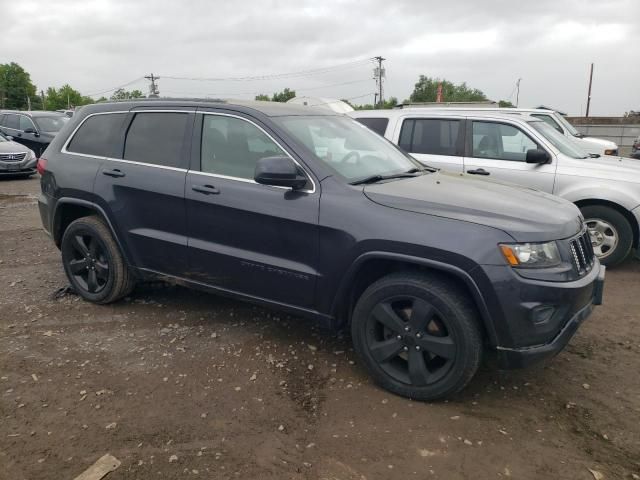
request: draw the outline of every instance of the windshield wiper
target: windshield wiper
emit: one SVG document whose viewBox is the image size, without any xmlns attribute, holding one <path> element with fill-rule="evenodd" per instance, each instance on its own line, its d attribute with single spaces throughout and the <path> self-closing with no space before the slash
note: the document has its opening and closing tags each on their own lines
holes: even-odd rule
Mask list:
<svg viewBox="0 0 640 480">
<path fill-rule="evenodd" d="M 404 173 L 389 175 L 382 175 L 378 174 L 367 177 L 363 179 L 357 180 L 349 183 L 352 185 L 370 184 L 385 180 L 397 179 L 404 178 L 415 178 L 417 175 L 413 171 L 409 171 Z"/>
</svg>

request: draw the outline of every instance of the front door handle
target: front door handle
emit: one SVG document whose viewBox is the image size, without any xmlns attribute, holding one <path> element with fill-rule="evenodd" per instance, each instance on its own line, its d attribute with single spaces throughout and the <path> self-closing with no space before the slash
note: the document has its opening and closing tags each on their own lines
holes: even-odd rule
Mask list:
<svg viewBox="0 0 640 480">
<path fill-rule="evenodd" d="M 118 169 L 113 169 L 111 170 L 104 170 L 102 173 L 105 175 L 112 177 L 124 177 L 125 175 L 125 173 Z"/>
<path fill-rule="evenodd" d="M 469 174 L 478 175 L 488 176 L 491 173 L 481 168 L 477 168 L 479 169 L 471 170 L 467 170 L 468 175 Z"/>
<path fill-rule="evenodd" d="M 191 190 L 208 195 L 211 194 L 219 194 L 220 192 L 217 188 L 212 185 L 193 185 Z"/>
</svg>

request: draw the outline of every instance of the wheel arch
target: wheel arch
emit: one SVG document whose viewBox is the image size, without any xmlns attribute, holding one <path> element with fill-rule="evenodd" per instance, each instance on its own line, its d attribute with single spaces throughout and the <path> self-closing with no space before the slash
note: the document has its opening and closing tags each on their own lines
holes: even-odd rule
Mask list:
<svg viewBox="0 0 640 480">
<path fill-rule="evenodd" d="M 70 223 L 79 218 L 95 215 L 99 217 L 105 222 L 117 244 L 123 257 L 128 264 L 130 264 L 127 253 L 122 244 L 114 228 L 105 211 L 98 205 L 92 202 L 85 200 L 73 198 L 62 198 L 57 201 L 54 213 L 52 229 L 52 236 L 56 246 L 59 248 L 61 243 L 64 232 Z"/>
<path fill-rule="evenodd" d="M 574 204 L 580 208 L 587 206 L 603 206 L 611 208 L 622 214 L 629 223 L 632 229 L 633 235 L 633 248 L 638 248 L 640 245 L 640 226 L 632 212 L 623 206 L 613 201 L 594 198 L 588 198 L 574 201 Z"/>
<path fill-rule="evenodd" d="M 332 318 L 341 319 L 340 323 L 348 323 L 356 301 L 365 289 L 374 282 L 386 275 L 400 271 L 405 271 L 409 270 L 425 272 L 436 272 L 453 280 L 465 291 L 469 294 L 480 315 L 482 329 L 485 334 L 490 345 L 498 345 L 497 336 L 489 310 L 477 284 L 467 272 L 456 266 L 434 260 L 395 253 L 383 252 L 368 252 L 358 257 L 351 265 L 342 280 L 332 308 Z"/>
</svg>

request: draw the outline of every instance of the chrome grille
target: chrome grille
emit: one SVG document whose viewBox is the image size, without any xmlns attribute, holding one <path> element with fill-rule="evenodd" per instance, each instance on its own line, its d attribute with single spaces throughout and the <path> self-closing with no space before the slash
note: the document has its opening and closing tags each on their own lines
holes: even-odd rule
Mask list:
<svg viewBox="0 0 640 480">
<path fill-rule="evenodd" d="M 23 153 L 0 153 L 0 161 L 7 162 L 19 162 L 23 160 L 26 156 L 26 152 L 21 152 Z"/>
<path fill-rule="evenodd" d="M 570 249 L 572 256 L 573 262 L 579 274 L 584 274 L 590 271 L 595 261 L 595 256 L 588 230 L 585 229 L 581 234 L 570 241 Z"/>
</svg>

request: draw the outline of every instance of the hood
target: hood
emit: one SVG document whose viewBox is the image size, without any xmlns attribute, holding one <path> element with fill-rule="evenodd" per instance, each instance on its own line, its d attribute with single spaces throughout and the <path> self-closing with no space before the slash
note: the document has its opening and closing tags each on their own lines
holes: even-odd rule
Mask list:
<svg viewBox="0 0 640 480">
<path fill-rule="evenodd" d="M 13 141 L 8 142 L 0 142 L 0 153 L 19 153 L 28 152 L 29 148 L 23 145 Z"/>
<path fill-rule="evenodd" d="M 389 207 L 419 213 L 475 223 L 499 229 L 511 235 L 516 241 L 529 242 L 543 241 L 567 238 L 579 232 L 582 227 L 582 219 L 576 206 L 566 200 L 532 189 L 524 188 L 470 176 L 439 171 L 440 172 L 364 186 L 363 193 L 373 202 Z"/>
<path fill-rule="evenodd" d="M 612 180 L 631 183 L 640 184 L 640 161 L 631 158 L 603 155 L 596 158 L 572 159 L 565 157 L 558 165 L 557 174 L 575 175 L 603 180 Z"/>
<path fill-rule="evenodd" d="M 583 136 L 585 137 L 579 137 L 578 139 L 588 144 L 599 147 L 603 149 L 617 149 L 618 147 L 615 142 L 595 137 Z"/>
</svg>

